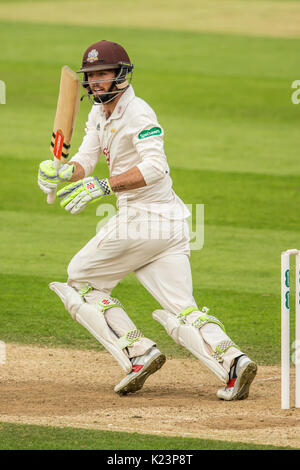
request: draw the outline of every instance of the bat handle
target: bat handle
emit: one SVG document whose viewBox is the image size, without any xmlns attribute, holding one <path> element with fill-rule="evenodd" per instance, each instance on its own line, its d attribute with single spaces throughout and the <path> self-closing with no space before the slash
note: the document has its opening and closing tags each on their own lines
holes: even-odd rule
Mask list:
<svg viewBox="0 0 300 470">
<path fill-rule="evenodd" d="M 56 189 L 55 187 L 47 196 L 47 203 L 49 204 L 53 204 L 56 198 Z M 58 170 L 61 165 L 61 161 L 56 158 L 54 158 L 54 165 L 57 170 Z"/>
<path fill-rule="evenodd" d="M 56 189 L 53 189 L 47 196 L 47 203 L 49 204 L 53 204 L 56 198 Z"/>
</svg>

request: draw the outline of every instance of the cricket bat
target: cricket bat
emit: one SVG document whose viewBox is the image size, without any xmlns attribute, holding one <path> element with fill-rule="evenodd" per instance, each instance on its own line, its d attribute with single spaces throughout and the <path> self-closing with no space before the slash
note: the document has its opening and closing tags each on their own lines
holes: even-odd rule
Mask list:
<svg viewBox="0 0 300 470">
<path fill-rule="evenodd" d="M 51 140 L 50 149 L 54 157 L 54 163 L 57 170 L 62 164 L 66 163 L 68 158 L 74 126 L 80 103 L 80 80 L 77 74 L 69 67 L 66 65 L 62 67 L 61 73 L 59 93 Z M 55 201 L 56 195 L 56 188 L 47 197 L 47 201 L 50 205 Z"/>
</svg>

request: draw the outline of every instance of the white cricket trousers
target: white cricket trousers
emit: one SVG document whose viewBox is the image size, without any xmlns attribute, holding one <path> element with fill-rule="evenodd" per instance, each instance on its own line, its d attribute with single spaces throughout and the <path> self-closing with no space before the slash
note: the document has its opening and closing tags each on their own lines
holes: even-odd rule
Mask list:
<svg viewBox="0 0 300 470">
<path fill-rule="evenodd" d="M 163 308 L 175 313 L 179 313 L 189 306 L 196 305 L 193 295 L 192 279 L 189 258 L 190 251 L 189 246 L 188 223 L 184 220 L 168 220 L 156 214 L 152 214 L 151 221 L 148 213 L 135 210 L 133 215 L 119 211 L 72 259 L 68 268 L 68 283 L 76 288 L 82 288 L 87 282 L 96 290 L 109 295 L 116 285 L 129 273 L 135 273 L 138 279 Z M 144 228 L 148 222 L 148 228 Z"/>
<path fill-rule="evenodd" d="M 186 220 L 169 220 L 159 215 L 136 211 L 130 216 L 120 210 L 74 257 L 71 261 L 68 268 L 68 284 L 77 289 L 83 288 L 88 282 L 94 289 L 85 297 L 88 303 L 96 302 L 100 296 L 110 295 L 115 286 L 129 273 L 134 273 L 140 282 L 161 306 L 165 310 L 177 314 L 181 312 L 190 306 L 197 306 L 193 293 L 192 277 L 189 257 L 190 253 L 188 227 Z M 107 321 L 111 320 L 113 324 L 113 329 L 119 337 L 131 330 L 136 328 L 124 310 L 112 308 L 108 312 Z M 205 333 L 205 339 L 213 349 L 222 341 L 230 339 L 217 324 L 209 323 L 202 328 Z M 143 354 L 146 348 L 155 343 L 145 338 L 144 344 L 142 339 L 131 345 L 129 357 Z M 143 309 L 143 305 L 136 305 L 137 310 Z"/>
</svg>

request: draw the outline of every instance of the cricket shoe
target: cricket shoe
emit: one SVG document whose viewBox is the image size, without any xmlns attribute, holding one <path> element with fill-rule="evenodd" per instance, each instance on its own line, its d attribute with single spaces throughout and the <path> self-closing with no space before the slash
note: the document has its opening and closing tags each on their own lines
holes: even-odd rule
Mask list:
<svg viewBox="0 0 300 470">
<path fill-rule="evenodd" d="M 131 359 L 132 365 L 132 371 L 113 389 L 117 394 L 122 395 L 135 392 L 139 390 L 143 387 L 144 383 L 149 376 L 161 368 L 166 361 L 166 357 L 154 346 L 146 354 Z"/>
<path fill-rule="evenodd" d="M 225 388 L 218 390 L 217 395 L 218 398 L 229 401 L 234 400 L 239 400 L 246 399 L 249 394 L 249 389 L 251 384 L 254 379 L 257 372 L 257 365 L 252 361 L 245 354 L 235 358 L 233 365 L 230 367 L 229 380 Z"/>
</svg>

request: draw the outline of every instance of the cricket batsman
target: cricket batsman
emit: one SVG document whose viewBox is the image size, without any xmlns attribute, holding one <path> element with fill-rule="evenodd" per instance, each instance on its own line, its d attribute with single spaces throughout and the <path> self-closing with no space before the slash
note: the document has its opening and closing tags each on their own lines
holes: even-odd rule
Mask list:
<svg viewBox="0 0 300 470">
<path fill-rule="evenodd" d="M 47 194 L 56 189 L 58 184 L 68 182 L 57 194 L 62 208 L 75 216 L 91 203 L 103 201 L 107 195 L 116 194 L 118 211 L 73 258 L 68 267 L 67 283 L 52 282 L 49 287 L 59 296 L 70 315 L 90 332 L 116 360 L 127 375 L 113 388 L 117 394 L 123 395 L 140 390 L 148 377 L 162 367 L 166 359 L 153 340 L 144 336 L 126 313 L 126 308 L 118 299 L 111 297 L 111 292 L 126 275 L 133 272 L 140 282 L 161 306 L 161 310 L 153 311 L 152 317 L 159 322 L 174 341 L 189 351 L 214 373 L 221 383 L 217 398 L 229 401 L 248 398 L 250 386 L 256 374 L 257 366 L 228 336 L 221 321 L 206 308 L 199 309 L 193 295 L 188 226 L 187 219 L 190 215 L 188 209 L 174 191 L 164 148 L 164 131 L 151 107 L 143 100 L 135 95 L 131 82 L 133 66 L 127 53 L 122 46 L 114 42 L 103 40 L 88 47 L 83 56 L 82 65 L 78 73 L 82 74 L 82 84 L 87 95 L 93 102 L 86 126 L 86 133 L 77 153 L 57 170 L 52 160 L 43 161 L 39 166 L 38 183 L 43 192 Z M 92 175 L 102 153 L 106 158 L 110 176 L 102 179 Z M 137 311 L 145 308 L 137 303 Z"/>
</svg>

